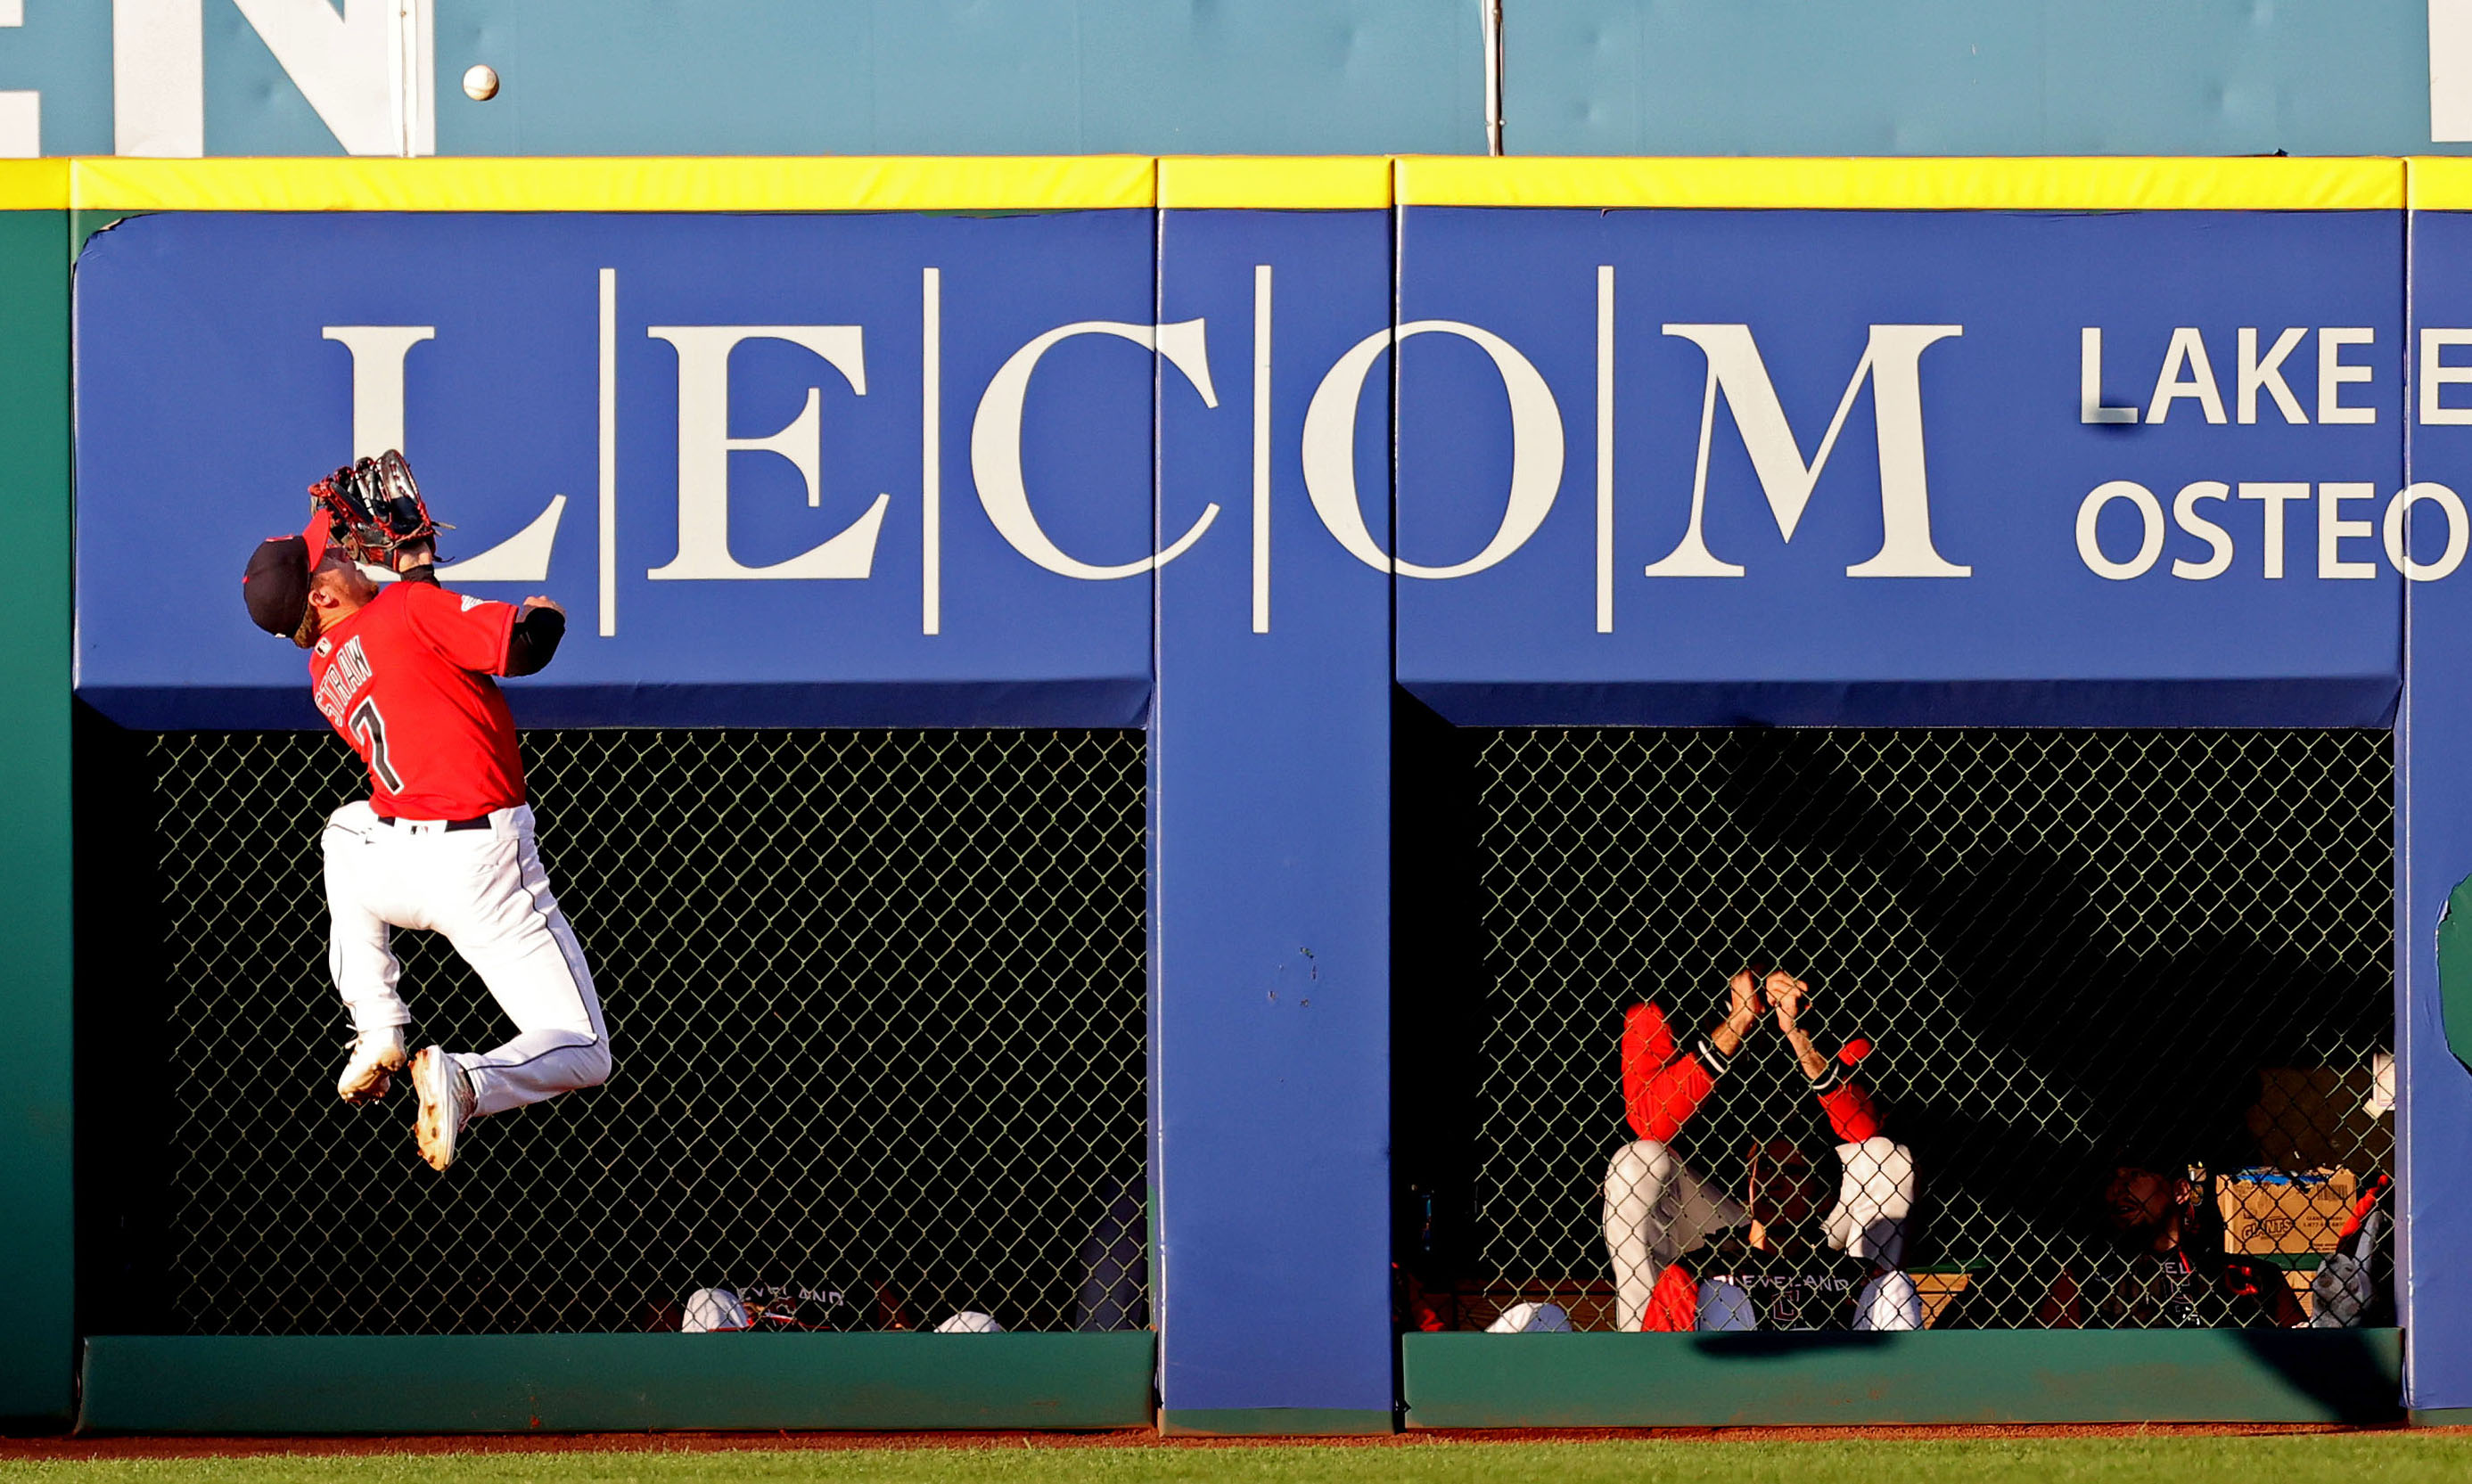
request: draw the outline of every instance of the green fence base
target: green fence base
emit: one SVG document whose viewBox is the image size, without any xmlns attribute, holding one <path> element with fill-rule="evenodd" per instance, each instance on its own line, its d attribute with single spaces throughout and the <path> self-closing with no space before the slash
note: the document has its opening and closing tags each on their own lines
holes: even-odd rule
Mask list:
<svg viewBox="0 0 2472 1484">
<path fill-rule="evenodd" d="M 2390 1422 L 2400 1419 L 2401 1339 L 2397 1331 L 1965 1331 L 1848 1334 L 1411 1334 L 1403 1337 L 1403 1373 L 1410 1427 L 1512 1427 L 2119 1422 Z"/>
<path fill-rule="evenodd" d="M 72 881 L 74 862 L 71 789 L 69 266 L 64 212 L 0 210 L 0 552 L 8 553 L 9 577 L 0 587 L 0 627 L 10 635 L 0 669 L 0 771 L 9 783 L 0 804 L 0 1019 L 10 1029 L 0 1043 L 0 1181 L 11 1211 L 0 1222 L 0 1271 L 9 1274 L 12 1300 L 0 1313 L 0 1428 L 55 1432 L 70 1423 L 76 1349 L 73 1196 Z M 111 846 L 89 839 L 83 849 L 107 853 Z"/>
<path fill-rule="evenodd" d="M 2443 1408 L 2412 1411 L 2409 1415 L 2409 1425 L 2417 1427 L 2452 1427 L 2472 1426 L 2472 1408 Z"/>
<path fill-rule="evenodd" d="M 1385 1410 L 1261 1407 L 1251 1408 L 1162 1410 L 1158 1419 L 1159 1431 L 1165 1436 L 1347 1436 L 1392 1433 L 1395 1429 L 1394 1415 Z"/>
<path fill-rule="evenodd" d="M 716 1429 L 1098 1428 L 1148 1425 L 1152 1421 L 1153 1333 L 947 1335 L 925 1333 L 660 1334 L 404 1336 L 97 1336 L 86 1341 L 81 1431 L 214 1433 L 434 1433 Z"/>
</svg>

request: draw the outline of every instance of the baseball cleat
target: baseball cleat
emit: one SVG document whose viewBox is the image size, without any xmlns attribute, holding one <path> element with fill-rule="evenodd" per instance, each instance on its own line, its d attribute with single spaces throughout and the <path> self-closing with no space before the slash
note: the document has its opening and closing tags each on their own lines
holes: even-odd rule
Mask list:
<svg viewBox="0 0 2472 1484">
<path fill-rule="evenodd" d="M 346 1104 L 363 1105 L 380 1100 L 391 1091 L 392 1073 L 406 1069 L 406 1054 L 399 1026 L 360 1033 L 347 1048 L 349 1055 L 337 1082 L 338 1095 Z"/>
<path fill-rule="evenodd" d="M 411 1074 L 419 1105 L 416 1122 L 416 1138 L 421 1157 L 432 1168 L 442 1172 L 454 1162 L 459 1134 L 473 1115 L 474 1097 L 467 1072 L 436 1046 L 425 1048 L 411 1061 Z"/>
</svg>

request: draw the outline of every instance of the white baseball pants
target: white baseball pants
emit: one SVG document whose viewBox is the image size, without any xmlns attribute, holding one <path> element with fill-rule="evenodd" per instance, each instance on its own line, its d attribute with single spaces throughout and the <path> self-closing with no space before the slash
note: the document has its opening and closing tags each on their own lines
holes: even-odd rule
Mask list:
<svg viewBox="0 0 2472 1484">
<path fill-rule="evenodd" d="M 1913 1278 L 1899 1269 L 1875 1274 L 1856 1297 L 1853 1331 L 1901 1331 L 1923 1328 L 1922 1305 Z M 1760 1328 L 1756 1307 L 1740 1285 L 1718 1278 L 1700 1282 L 1698 1287 L 1696 1331 L 1754 1331 Z"/>
<path fill-rule="evenodd" d="M 1748 1219 L 1742 1206 L 1708 1184 L 1663 1142 L 1639 1139 L 1619 1148 L 1609 1162 L 1604 1191 L 1604 1231 L 1616 1283 L 1618 1329 L 1626 1332 L 1638 1330 L 1663 1269 L 1717 1234 Z M 1858 1297 L 1854 1330 L 1905 1331 L 1922 1328 L 1922 1306 L 1913 1281 L 1901 1270 L 1876 1273 Z M 1740 1286 L 1716 1279 L 1699 1284 L 1696 1330 L 1708 1331 L 1757 1329 L 1756 1312 Z M 1894 1213 L 1900 1223 L 1913 1201 L 1912 1157 L 1904 1147 L 1883 1138 L 1866 1143 L 1838 1145 L 1838 1154 L 1851 1171 L 1863 1156 L 1892 1163 L 1862 1168 L 1888 1170 L 1895 1184 Z M 1867 1205 L 1847 1218 L 1848 1199 L 1829 1216 L 1830 1230 L 1856 1231 L 1875 1212 Z M 1874 1203 L 1886 1210 L 1892 1202 L 1884 1190 Z M 1865 1182 L 1850 1177 L 1845 1183 L 1849 1191 Z M 1902 1251 L 1902 1224 L 1893 1244 Z M 1875 1175 L 1870 1184 L 1893 1183 Z"/>
<path fill-rule="evenodd" d="M 1625 1332 L 1637 1331 L 1664 1269 L 1714 1235 L 1747 1219 L 1739 1203 L 1708 1185 L 1660 1141 L 1638 1140 L 1620 1147 L 1609 1162 L 1604 1192 L 1604 1230 L 1616 1284 L 1618 1327 Z"/>
<path fill-rule="evenodd" d="M 437 821 L 382 821 L 365 800 L 335 811 L 323 832 L 324 875 L 331 918 L 330 971 L 358 1032 L 405 1025 L 413 1019 L 396 988 L 401 969 L 389 942 L 392 927 L 440 931 L 474 969 L 518 1032 L 489 1052 L 450 1052 L 470 1078 L 477 1115 L 492 1115 L 606 1081 L 612 1068 L 606 1025 L 579 943 L 557 905 L 536 850 L 532 811 L 527 805 L 494 812 L 487 829 L 446 831 Z"/>
</svg>

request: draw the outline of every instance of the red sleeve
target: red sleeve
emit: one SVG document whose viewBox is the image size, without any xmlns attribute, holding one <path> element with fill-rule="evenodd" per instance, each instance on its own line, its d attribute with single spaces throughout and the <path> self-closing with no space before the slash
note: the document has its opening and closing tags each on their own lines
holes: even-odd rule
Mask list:
<svg viewBox="0 0 2472 1484">
<path fill-rule="evenodd" d="M 515 605 L 453 593 L 427 583 L 403 582 L 396 585 L 406 602 L 410 626 L 447 661 L 463 670 L 492 675 L 505 674 L 512 627 L 517 612 Z"/>
<path fill-rule="evenodd" d="M 2359 1234 L 2389 1185 L 2389 1177 L 2380 1172 L 2370 1178 L 2355 1203 L 2349 1217 L 2339 1235 L 2339 1242 L 2347 1241 Z"/>
<path fill-rule="evenodd" d="M 1622 1045 L 1622 1074 L 1627 1117 L 1637 1137 L 1663 1142 L 1671 1140 L 1714 1087 L 1714 1078 L 1694 1054 L 1676 1055 L 1674 1039 L 1662 1014 L 1655 1006 L 1642 1003 L 1627 1011 Z"/>
<path fill-rule="evenodd" d="M 1848 1077 L 1817 1095 L 1840 1142 L 1846 1143 L 1858 1142 L 1878 1135 L 1882 1129 L 1882 1122 L 1873 1100 L 1862 1085 Z"/>
<path fill-rule="evenodd" d="M 1642 1318 L 1641 1329 L 1643 1332 L 1688 1332 L 1696 1330 L 1697 1310 L 1697 1284 L 1693 1277 L 1679 1261 L 1668 1265 L 1658 1277 Z"/>
</svg>

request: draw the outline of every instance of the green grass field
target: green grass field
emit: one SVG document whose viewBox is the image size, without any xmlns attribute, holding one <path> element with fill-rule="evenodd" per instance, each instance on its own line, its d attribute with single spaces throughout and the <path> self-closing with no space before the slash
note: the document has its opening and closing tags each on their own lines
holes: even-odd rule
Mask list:
<svg viewBox="0 0 2472 1484">
<path fill-rule="evenodd" d="M 1420 1443 L 1370 1447 L 1274 1446 L 1192 1448 L 985 1447 L 777 1451 L 660 1450 L 397 1454 L 185 1459 L 0 1461 L 0 1480 L 73 1484 L 172 1479 L 253 1484 L 306 1480 L 464 1484 L 468 1481 L 844 1480 L 879 1484 L 941 1484 L 945 1481 L 1193 1481 L 1421 1484 L 1624 1481 L 1635 1484 L 1949 1484 L 1976 1480 L 2021 1484 L 2107 1484 L 2152 1480 L 2219 1484 L 2449 1484 L 2472 1477 L 2472 1434 L 2384 1434 L 2243 1438 L 2078 1438 L 1927 1441 Z"/>
</svg>

